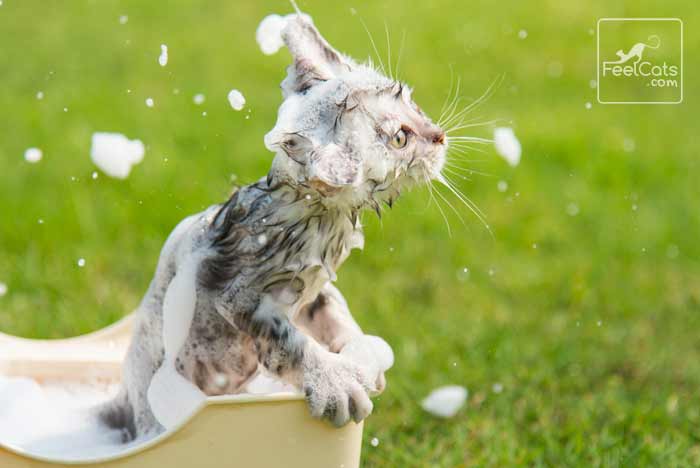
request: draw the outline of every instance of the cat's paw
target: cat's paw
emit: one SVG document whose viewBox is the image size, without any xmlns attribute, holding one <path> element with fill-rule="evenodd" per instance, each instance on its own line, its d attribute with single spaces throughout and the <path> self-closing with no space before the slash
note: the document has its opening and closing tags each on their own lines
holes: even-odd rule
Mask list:
<svg viewBox="0 0 700 468">
<path fill-rule="evenodd" d="M 373 383 L 372 393 L 376 395 L 384 391 L 386 385 L 385 372 L 392 367 L 394 360 L 393 352 L 389 345 L 382 339 L 378 337 L 369 335 L 361 335 L 347 341 L 339 354 L 360 365 L 367 379 Z"/>
<path fill-rule="evenodd" d="M 363 421 L 372 411 L 373 405 L 368 392 L 376 390 L 375 383 L 367 375 L 364 369 L 348 359 L 336 354 L 327 353 L 307 365 L 304 371 L 303 388 L 312 416 L 327 419 L 338 427 L 345 425 L 352 419 L 356 422 Z"/>
</svg>

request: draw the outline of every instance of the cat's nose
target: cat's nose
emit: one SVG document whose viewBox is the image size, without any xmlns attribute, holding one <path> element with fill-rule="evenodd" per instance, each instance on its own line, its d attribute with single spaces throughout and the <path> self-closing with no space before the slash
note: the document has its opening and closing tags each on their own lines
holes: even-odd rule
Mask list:
<svg viewBox="0 0 700 468">
<path fill-rule="evenodd" d="M 432 143 L 435 144 L 444 144 L 445 142 L 445 135 L 444 131 L 441 130 L 433 134 L 432 139 Z"/>
</svg>

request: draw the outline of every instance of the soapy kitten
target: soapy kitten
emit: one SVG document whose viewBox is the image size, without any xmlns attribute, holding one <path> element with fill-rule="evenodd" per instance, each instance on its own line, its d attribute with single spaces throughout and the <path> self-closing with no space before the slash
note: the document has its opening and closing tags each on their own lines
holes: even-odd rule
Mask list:
<svg viewBox="0 0 700 468">
<path fill-rule="evenodd" d="M 111 426 L 123 428 L 126 439 L 161 430 L 166 423 L 155 415 L 149 402 L 149 387 L 156 373 L 172 364 L 176 372 L 206 395 L 242 392 L 246 384 L 261 370 L 304 391 L 312 416 L 326 418 L 339 426 L 351 420 L 360 421 L 373 411 L 369 393 L 383 390 L 387 358 L 378 358 L 375 366 L 357 359 L 356 351 L 366 355 L 362 331 L 353 319 L 340 292 L 333 285 L 335 273 L 351 251 L 364 245 L 358 214 L 367 208 L 379 211 L 381 202 L 390 206 L 404 188 L 438 179 L 446 159 L 447 143 L 444 131 L 430 120 L 412 100 L 410 87 L 381 73 L 369 63 L 358 63 L 331 47 L 306 15 L 288 15 L 281 37 L 294 59 L 281 86 L 283 98 L 275 127 L 264 137 L 265 146 L 275 154 L 268 176 L 236 191 L 228 201 L 182 221 L 164 245 L 153 281 L 138 310 L 134 336 L 124 365 L 122 390 L 117 399 L 101 410 L 104 421 Z M 177 300 L 195 305 L 181 324 L 171 321 L 166 297 L 181 291 L 168 291 L 174 277 L 186 270 L 194 277 L 191 297 Z M 164 351 L 164 322 L 167 329 L 177 325 L 185 334 L 177 357 Z"/>
</svg>

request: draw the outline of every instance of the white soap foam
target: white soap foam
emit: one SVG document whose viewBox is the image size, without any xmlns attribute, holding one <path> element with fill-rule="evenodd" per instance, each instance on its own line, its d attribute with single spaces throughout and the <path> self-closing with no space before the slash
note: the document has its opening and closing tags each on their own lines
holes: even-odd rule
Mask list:
<svg viewBox="0 0 700 468">
<path fill-rule="evenodd" d="M 506 127 L 498 127 L 494 129 L 494 143 L 497 151 L 508 163 L 510 165 L 514 167 L 520 163 L 522 149 L 521 145 L 512 128 Z"/>
<path fill-rule="evenodd" d="M 256 40 L 262 52 L 266 55 L 272 55 L 278 52 L 284 46 L 284 42 L 282 38 L 282 32 L 290 19 L 296 17 L 296 13 L 283 16 L 276 14 L 271 14 L 267 16 L 260 22 L 256 31 Z M 314 22 L 309 15 L 302 14 L 303 18 L 310 22 Z"/>
<path fill-rule="evenodd" d="M 246 384 L 245 391 L 246 393 L 258 395 L 270 394 L 286 392 L 298 393 L 298 390 L 293 385 L 287 384 L 274 377 L 270 376 L 262 371 Z"/>
<path fill-rule="evenodd" d="M 242 110 L 246 102 L 245 98 L 241 92 L 233 88 L 228 94 L 228 100 L 231 106 L 234 110 L 238 111 Z"/>
<path fill-rule="evenodd" d="M 201 93 L 197 93 L 199 94 L 195 94 L 193 98 L 193 102 L 197 105 L 200 105 L 204 103 L 206 98 L 205 99 L 205 95 Z"/>
<path fill-rule="evenodd" d="M 346 357 L 363 368 L 367 374 L 369 380 L 380 374 L 385 372 L 393 366 L 394 362 L 394 355 L 390 346 L 380 337 L 369 335 L 362 335 L 355 338 L 345 345 L 339 355 Z"/>
<path fill-rule="evenodd" d="M 118 454 L 133 446 L 145 442 L 140 439 L 127 444 L 122 443 L 122 434 L 120 430 L 110 429 L 100 423 L 96 415 L 94 408 L 114 397 L 119 388 L 115 384 L 72 384 L 53 382 L 40 385 L 32 379 L 0 376 L 0 442 L 19 449 L 27 453 L 67 461 L 78 461 Z"/>
<path fill-rule="evenodd" d="M 143 143 L 139 140 L 130 140 L 122 134 L 116 133 L 97 132 L 92 135 L 91 159 L 97 167 L 110 177 L 121 179 L 127 178 L 131 170 L 132 166 L 141 162 L 145 151 Z"/>
<path fill-rule="evenodd" d="M 43 155 L 42 151 L 38 148 L 33 147 L 27 149 L 24 154 L 24 157 L 26 161 L 33 164 L 38 162 L 42 160 Z"/>
<path fill-rule="evenodd" d="M 160 49 L 161 47 L 161 52 L 159 57 L 158 58 L 158 63 L 159 63 L 161 67 L 165 67 L 167 65 L 168 61 L 168 49 L 167 45 L 163 44 L 161 44 Z"/>
<path fill-rule="evenodd" d="M 286 24 L 286 18 L 276 14 L 272 14 L 265 17 L 260 23 L 256 31 L 256 40 L 262 52 L 266 55 L 271 55 L 276 53 L 284 44 L 281 35 L 281 33 Z"/>
<path fill-rule="evenodd" d="M 152 411 L 157 420 L 167 429 L 174 428 L 199 409 L 206 397 L 202 391 L 191 382 L 183 377 L 176 369 L 176 358 L 188 338 L 196 306 L 196 278 L 199 261 L 197 257 L 186 256 L 182 259 L 163 299 L 163 336 L 164 358 L 161 366 L 153 377 L 148 389 L 147 396 Z"/>
<path fill-rule="evenodd" d="M 423 409 L 432 415 L 444 418 L 450 418 L 454 416 L 464 404 L 468 395 L 467 389 L 461 386 L 453 385 L 436 388 L 420 403 Z"/>
</svg>

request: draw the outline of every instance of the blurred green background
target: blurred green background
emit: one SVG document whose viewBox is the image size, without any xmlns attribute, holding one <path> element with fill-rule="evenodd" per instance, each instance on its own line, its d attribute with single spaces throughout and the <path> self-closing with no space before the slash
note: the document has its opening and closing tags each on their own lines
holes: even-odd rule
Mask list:
<svg viewBox="0 0 700 468">
<path fill-rule="evenodd" d="M 366 250 L 353 255 L 340 272 L 338 282 L 362 328 L 386 338 L 396 352 L 396 364 L 365 428 L 363 466 L 700 466 L 700 233 L 698 145 L 698 3 L 682 0 L 658 1 L 386 1 L 338 3 L 306 0 L 300 2 L 332 45 L 362 60 L 373 52 L 360 16 L 376 39 L 381 53 L 386 54 L 385 23 L 390 34 L 394 62 L 405 30 L 400 76 L 415 87 L 415 100 L 436 118 L 449 89 L 452 68 L 467 99 L 477 98 L 502 73 L 503 85 L 470 117 L 512 124 L 523 145 L 523 162 L 513 170 L 488 146 L 466 156 L 452 155 L 456 163 L 479 172 L 457 183 L 486 214 L 494 236 L 452 195 L 440 189 L 465 219 L 466 227 L 444 203 L 452 233 L 424 188 L 405 195 L 381 221 L 366 213 Z M 0 303 L 0 331 L 31 337 L 63 337 L 102 328 L 135 308 L 148 285 L 163 241 L 180 218 L 226 198 L 234 183 L 250 183 L 265 173 L 272 159 L 261 140 L 274 123 L 288 53 L 264 57 L 255 41 L 255 28 L 266 14 L 292 11 L 285 1 L 221 1 L 3 0 L 0 12 L 0 279 L 8 288 Z M 675 106 L 603 106 L 596 103 L 595 27 L 598 17 L 681 17 L 685 23 L 685 103 Z M 147 144 L 146 157 L 126 181 L 91 176 L 90 139 L 94 131 L 118 131 Z M 453 420 L 438 420 L 424 413 L 418 403 L 433 387 L 458 383 L 470 389 L 469 402 Z M 233 112 L 225 98 L 231 87 L 240 89 L 249 101 L 245 111 Z M 26 147 L 41 147 L 45 158 L 36 165 L 23 160 Z M 171 59 L 164 69 L 157 64 L 160 43 L 168 44 Z M 474 136 L 490 137 L 490 127 L 471 129 Z M 203 106 L 192 103 L 196 93 L 206 94 Z"/>
</svg>

